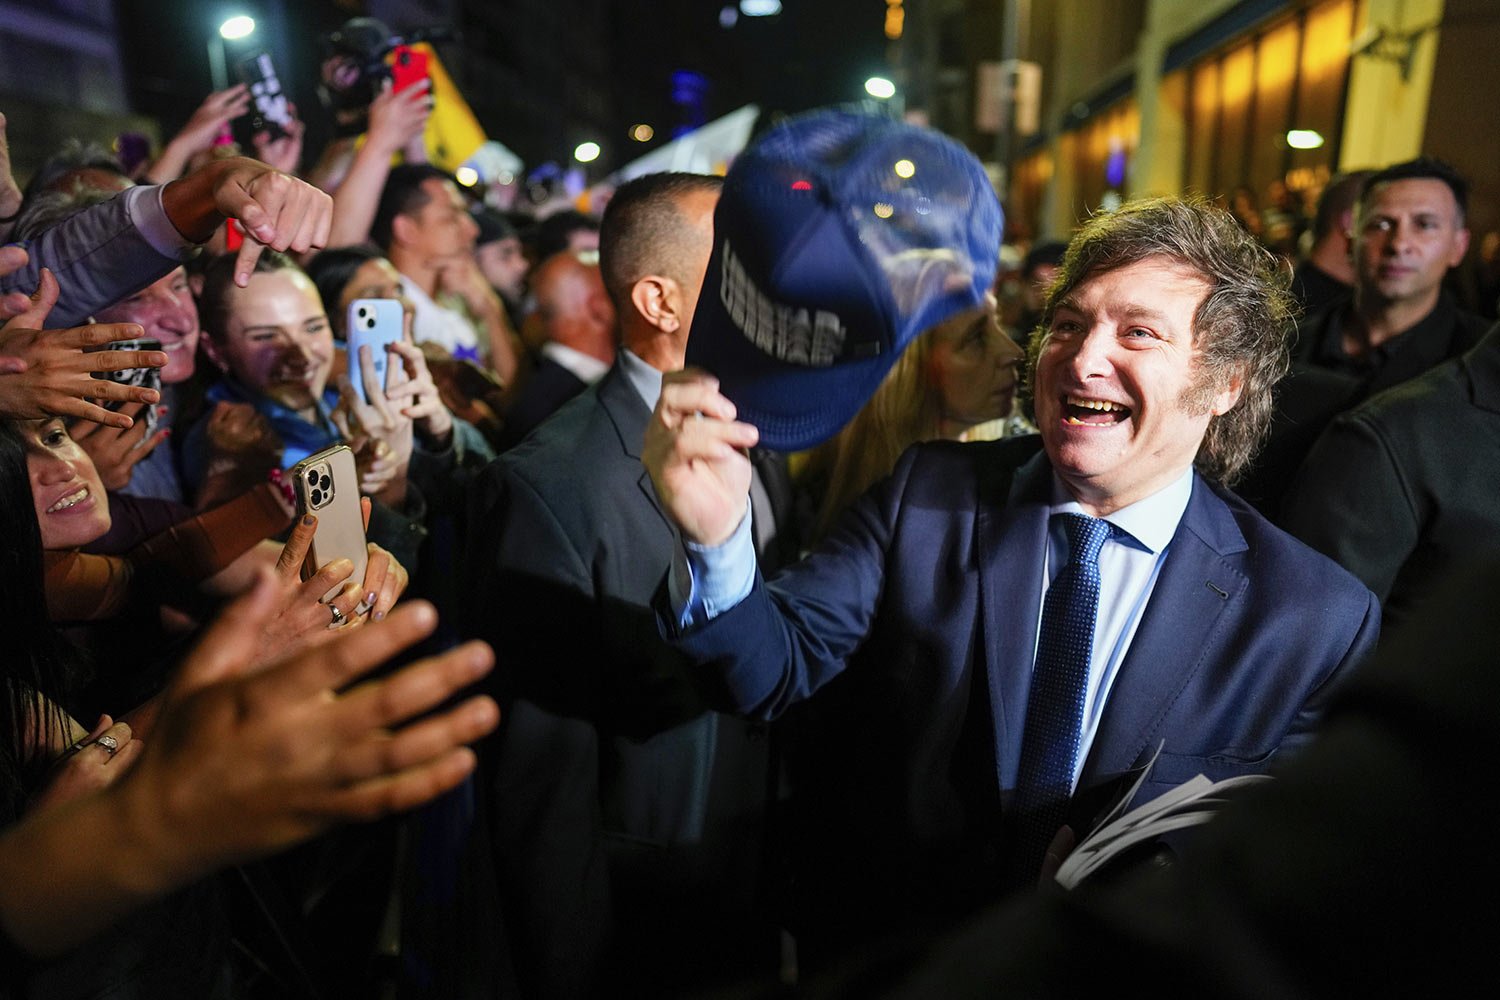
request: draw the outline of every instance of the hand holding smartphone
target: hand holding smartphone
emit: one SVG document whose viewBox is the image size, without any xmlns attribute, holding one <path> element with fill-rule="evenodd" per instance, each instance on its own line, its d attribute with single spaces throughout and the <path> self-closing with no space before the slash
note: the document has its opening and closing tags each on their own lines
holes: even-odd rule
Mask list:
<svg viewBox="0 0 1500 1000">
<path fill-rule="evenodd" d="M 367 404 L 375 405 L 375 395 L 384 393 L 389 384 L 390 344 L 401 341 L 404 333 L 404 311 L 400 302 L 394 299 L 358 299 L 350 303 L 345 327 L 348 358 L 348 375 L 353 389 Z M 369 346 L 376 385 L 366 385 L 360 357 L 360 347 Z"/>
<path fill-rule="evenodd" d="M 319 569 L 340 558 L 349 558 L 355 567 L 350 579 L 363 581 L 367 567 L 367 549 L 358 486 L 358 475 L 353 453 L 347 445 L 336 445 L 312 455 L 295 465 L 291 471 L 299 517 L 314 513 L 318 519 L 317 531 L 312 540 L 302 574 L 304 580 L 316 573 Z M 322 597 L 325 602 L 332 600 L 343 587 L 342 582 Z"/>
</svg>

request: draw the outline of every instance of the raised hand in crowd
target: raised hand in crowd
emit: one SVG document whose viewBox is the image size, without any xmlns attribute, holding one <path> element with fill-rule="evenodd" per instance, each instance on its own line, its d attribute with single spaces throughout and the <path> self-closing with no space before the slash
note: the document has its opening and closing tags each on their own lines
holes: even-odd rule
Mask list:
<svg viewBox="0 0 1500 1000">
<path fill-rule="evenodd" d="M 399 412 L 412 420 L 416 431 L 433 451 L 445 450 L 452 440 L 453 415 L 444 404 L 422 350 L 408 340 L 391 344 L 390 349 L 399 359 L 406 376 L 406 381 L 390 385 L 385 392 L 389 404 L 398 407 Z"/>
<path fill-rule="evenodd" d="M 327 244 L 332 214 L 332 199 L 322 191 L 264 163 L 243 157 L 233 157 L 213 162 L 162 189 L 162 204 L 169 219 L 183 236 L 193 243 L 205 243 L 228 217 L 238 219 L 247 236 L 236 258 L 235 283 L 244 288 L 256 261 L 266 247 L 299 253 Z"/>
<path fill-rule="evenodd" d="M 165 146 L 161 154 L 143 176 L 147 183 L 167 183 L 180 177 L 196 154 L 208 150 L 227 124 L 247 111 L 251 100 L 248 86 L 237 84 L 224 90 L 209 94 L 179 131 Z"/>
<path fill-rule="evenodd" d="M 391 89 L 388 82 L 370 106 L 369 125 L 364 144 L 354 154 L 347 171 L 334 189 L 334 218 L 328 246 L 352 245 L 367 241 L 393 156 L 405 148 L 410 162 L 412 145 L 421 148 L 421 137 L 431 110 L 430 81 L 423 80 L 398 92 Z"/>
<path fill-rule="evenodd" d="M 305 125 L 296 115 L 295 105 L 289 103 L 287 107 L 293 117 L 280 135 L 273 138 L 270 131 L 264 130 L 252 136 L 252 145 L 259 160 L 285 173 L 296 176 L 302 160 Z"/>
<path fill-rule="evenodd" d="M 43 330 L 44 325 L 60 291 L 56 280 L 48 270 L 42 270 L 40 286 L 30 300 L 30 307 L 0 325 L 0 418 L 33 419 L 51 416 L 83 418 L 118 428 L 131 428 L 132 417 L 88 401 L 131 402 L 153 405 L 160 401 L 159 391 L 143 387 L 127 386 L 93 377 L 94 373 L 145 367 L 163 367 L 168 356 L 162 351 L 96 350 L 113 342 L 142 337 L 139 324 L 95 324 L 64 330 Z M 24 265 L 24 250 L 7 248 L 5 260 L 13 263 L 18 252 Z"/>
<path fill-rule="evenodd" d="M 163 427 L 147 438 L 148 422 L 144 416 L 148 403 L 136 403 L 119 408 L 119 412 L 135 421 L 134 426 L 124 429 L 91 421 L 81 421 L 70 430 L 70 437 L 89 455 L 106 490 L 119 491 L 129 484 L 134 467 L 148 456 L 171 435 L 171 428 Z"/>
<path fill-rule="evenodd" d="M 347 374 L 339 378 L 340 398 L 331 418 L 355 453 L 361 492 L 393 507 L 401 507 L 405 501 L 407 478 L 413 447 L 414 419 L 404 413 L 399 401 L 409 380 L 405 364 L 387 365 L 388 376 L 383 390 L 375 372 L 370 346 L 361 346 L 359 358 L 349 360 L 360 365 L 364 384 L 370 391 L 370 400 L 355 390 Z"/>
<path fill-rule="evenodd" d="M 0 835 L 0 921 L 18 945 L 39 956 L 59 953 L 92 937 L 144 903 L 204 876 L 217 868 L 289 847 L 341 822 L 367 820 L 420 805 L 453 788 L 471 772 L 476 760 L 466 745 L 493 730 L 500 715 L 489 697 L 475 697 L 439 714 L 412 722 L 480 679 L 492 667 L 493 655 L 483 643 L 469 643 L 376 680 L 357 682 L 377 666 L 431 633 L 438 621 L 433 607 L 420 601 L 396 611 L 380 626 L 341 632 L 332 641 L 264 666 L 256 645 L 284 594 L 275 574 L 266 571 L 249 594 L 231 605 L 195 646 L 165 693 L 151 740 L 124 778 L 101 790 L 28 817 Z M 109 836 L 78 836 L 79 831 L 109 831 Z"/>
<path fill-rule="evenodd" d="M 737 422 L 734 404 L 718 392 L 718 381 L 702 371 L 690 369 L 665 375 L 658 405 L 647 428 L 642 458 L 665 510 L 678 525 L 687 539 L 706 545 L 719 545 L 731 535 L 745 514 L 752 467 L 744 451 L 756 444 L 760 435 L 753 425 Z"/>
</svg>

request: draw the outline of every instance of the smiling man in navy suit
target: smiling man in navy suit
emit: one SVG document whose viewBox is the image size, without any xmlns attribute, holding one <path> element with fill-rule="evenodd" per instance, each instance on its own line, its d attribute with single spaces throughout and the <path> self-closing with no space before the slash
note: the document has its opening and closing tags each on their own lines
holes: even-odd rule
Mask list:
<svg viewBox="0 0 1500 1000">
<path fill-rule="evenodd" d="M 992 281 L 1000 212 L 978 163 L 944 139 L 909 126 L 824 112 L 780 126 L 736 160 L 715 215 L 715 247 L 688 350 L 693 369 L 669 377 L 647 434 L 644 460 L 684 543 L 658 607 L 664 628 L 736 710 L 768 718 L 809 697 L 816 743 L 798 770 L 803 822 L 793 830 L 793 911 L 803 938 L 826 946 L 917 921 L 942 920 L 1037 877 L 1044 851 L 1062 825 L 1085 826 L 1100 795 L 1163 749 L 1137 803 L 1201 772 L 1214 779 L 1263 771 L 1310 735 L 1332 686 L 1375 645 L 1380 619 L 1374 595 L 1337 566 L 1268 523 L 1224 487 L 1247 462 L 1265 431 L 1293 314 L 1284 274 L 1228 214 L 1201 201 L 1140 201 L 1089 221 L 1071 243 L 1032 348 L 1031 391 L 1040 437 L 916 447 L 858 504 L 816 552 L 766 584 L 747 551 L 745 449 L 757 443 L 791 451 L 837 429 L 911 339 L 940 319 L 976 305 Z"/>
</svg>

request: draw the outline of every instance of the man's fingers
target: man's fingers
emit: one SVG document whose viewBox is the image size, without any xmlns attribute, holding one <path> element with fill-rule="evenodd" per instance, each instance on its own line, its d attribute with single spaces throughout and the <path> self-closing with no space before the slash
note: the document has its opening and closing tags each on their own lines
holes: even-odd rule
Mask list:
<svg viewBox="0 0 1500 1000">
<path fill-rule="evenodd" d="M 344 782 L 356 782 L 396 773 L 426 764 L 455 748 L 479 739 L 492 730 L 499 720 L 499 708 L 491 698 L 481 695 L 467 700 L 455 708 L 434 717 L 416 722 L 394 735 L 382 734 L 368 737 L 362 730 L 353 733 L 348 749 L 341 753 L 335 765 L 338 778 Z"/>
<path fill-rule="evenodd" d="M 167 365 L 167 355 L 163 351 L 117 350 L 106 350 L 86 353 L 87 371 L 103 373 L 141 368 L 159 368 Z"/>
<path fill-rule="evenodd" d="M 689 419 L 683 423 L 677 434 L 674 451 L 677 458 L 689 460 L 695 459 L 718 460 L 727 457 L 733 452 L 753 447 L 758 441 L 758 430 L 752 425 L 744 423 Z"/>
<path fill-rule="evenodd" d="M 320 804 L 320 810 L 327 817 L 350 821 L 365 821 L 410 809 L 432 800 L 458 786 L 474 769 L 476 762 L 474 752 L 465 747 L 457 748 L 426 764 L 397 774 L 360 783 L 330 794 Z"/>
<path fill-rule="evenodd" d="M 444 703 L 456 693 L 475 683 L 489 672 L 495 662 L 491 647 L 480 641 L 471 641 L 433 657 L 423 659 L 389 676 L 358 685 L 341 696 L 336 717 L 329 723 L 333 731 L 346 743 L 363 738 L 372 731 L 392 729 Z M 385 630 L 383 626 L 363 631 L 378 632 Z"/>
<path fill-rule="evenodd" d="M 49 338 L 56 338 L 55 344 L 71 349 L 88 350 L 100 347 L 116 341 L 140 339 L 144 336 L 144 330 L 140 325 L 132 323 L 111 323 L 107 324 L 90 324 L 61 331 L 47 333 Z M 95 355 L 117 355 L 124 352 L 98 351 Z M 119 367 L 130 367 L 128 364 Z"/>
<path fill-rule="evenodd" d="M 247 236 L 237 253 L 234 274 L 234 284 L 242 288 L 247 287 L 250 277 L 254 270 L 256 263 L 264 251 L 265 245 L 252 236 Z"/>
<path fill-rule="evenodd" d="M 660 401 L 657 408 L 658 418 L 669 428 L 675 427 L 685 419 L 694 418 L 698 415 L 723 421 L 734 421 L 737 414 L 734 404 L 718 392 L 718 381 L 705 376 L 689 380 L 664 383 Z"/>
<path fill-rule="evenodd" d="M 142 386 L 130 386 L 104 379 L 86 379 L 79 382 L 77 390 L 81 396 L 108 402 L 132 402 L 150 404 L 159 402 L 161 393 L 157 390 Z M 129 426 L 128 422 L 120 426 Z"/>
</svg>

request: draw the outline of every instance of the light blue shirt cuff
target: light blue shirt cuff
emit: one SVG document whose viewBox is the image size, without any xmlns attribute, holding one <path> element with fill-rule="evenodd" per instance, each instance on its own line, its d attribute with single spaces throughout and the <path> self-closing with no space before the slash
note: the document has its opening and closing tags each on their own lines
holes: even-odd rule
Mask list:
<svg viewBox="0 0 1500 1000">
<path fill-rule="evenodd" d="M 179 233 L 166 214 L 162 201 L 162 185 L 143 185 L 127 189 L 121 196 L 126 199 L 126 209 L 131 221 L 148 244 L 160 255 L 170 259 L 185 260 L 196 247 Z"/>
<path fill-rule="evenodd" d="M 705 623 L 742 602 L 754 586 L 756 559 L 751 531 L 751 513 L 748 497 L 745 513 L 732 535 L 717 546 L 706 546 L 679 539 L 669 574 L 668 591 L 672 609 L 679 629 L 683 631 Z"/>
</svg>

